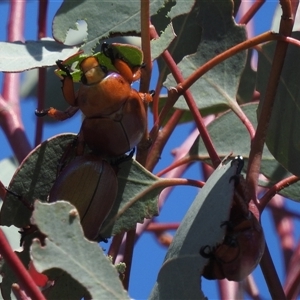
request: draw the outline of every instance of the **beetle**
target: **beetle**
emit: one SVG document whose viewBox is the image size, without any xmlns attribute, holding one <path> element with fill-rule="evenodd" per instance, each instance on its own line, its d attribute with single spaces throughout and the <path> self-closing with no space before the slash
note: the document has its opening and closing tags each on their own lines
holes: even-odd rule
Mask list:
<svg viewBox="0 0 300 300">
<path fill-rule="evenodd" d="M 81 84 L 77 94 L 74 91 L 74 85 L 71 67 L 61 61 L 57 61 L 58 68 L 65 73 L 60 73 L 62 77 L 62 89 L 64 97 L 71 106 L 65 113 L 52 108 L 41 111 L 36 111 L 36 116 L 41 116 L 48 115 L 59 120 L 63 120 L 69 118 L 80 108 L 85 117 L 79 134 L 80 140 L 85 142 L 93 152 L 103 156 L 120 156 L 127 152 L 138 144 L 147 128 L 147 122 L 145 104 L 151 102 L 153 93 L 140 93 L 131 87 L 132 83 L 140 78 L 140 70 L 142 65 L 132 65 L 122 57 L 115 46 L 104 43 L 102 47 L 102 52 L 111 62 L 116 70 L 110 70 L 104 65 L 100 64 L 97 55 L 85 57 L 79 64 L 79 68 L 81 72 Z"/>
<path fill-rule="evenodd" d="M 60 200 L 64 200 L 68 201 L 75 206 L 79 213 L 82 228 L 87 239 L 100 241 L 101 239 L 99 233 L 101 226 L 109 213 L 115 201 L 117 194 L 118 184 L 116 174 L 111 165 L 105 160 L 98 156 L 91 154 L 87 154 L 82 156 L 78 156 L 67 165 L 60 173 L 53 185 L 49 193 L 48 202 L 54 202 Z"/>
<path fill-rule="evenodd" d="M 250 200 L 247 196 L 246 189 L 245 180 L 240 173 L 243 167 L 243 161 L 241 156 L 237 156 L 232 162 L 238 161 L 237 174 L 231 179 L 235 180 L 235 192 L 231 209 L 228 221 L 222 222 L 221 227 L 226 226 L 225 236 L 222 243 L 212 248 L 207 245 L 200 248 L 200 255 L 209 259 L 207 264 L 202 271 L 202 275 L 207 279 L 222 279 L 226 278 L 232 281 L 240 281 L 247 277 L 256 267 L 260 261 L 264 252 L 265 242 L 263 230 L 258 220 L 248 208 Z"/>
</svg>

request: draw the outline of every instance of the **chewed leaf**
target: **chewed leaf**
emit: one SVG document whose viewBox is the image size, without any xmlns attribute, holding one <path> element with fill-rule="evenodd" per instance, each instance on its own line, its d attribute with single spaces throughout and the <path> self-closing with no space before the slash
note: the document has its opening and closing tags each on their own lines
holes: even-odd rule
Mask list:
<svg viewBox="0 0 300 300">
<path fill-rule="evenodd" d="M 47 67 L 55 65 L 55 61 L 59 59 L 63 60 L 77 52 L 78 48 L 74 47 L 70 47 L 64 46 L 51 39 L 44 39 L 46 40 L 34 41 L 28 41 L 24 43 L 20 42 L 0 42 L 0 53 L 1 57 L 0 66 L 0 71 L 5 72 L 20 72 L 36 68 Z"/>
<path fill-rule="evenodd" d="M 32 212 L 28 207 L 35 199 L 39 199 L 42 201 L 46 201 L 47 197 L 55 179 L 56 179 L 59 162 L 68 145 L 73 142 L 76 137 L 76 134 L 61 134 L 47 140 L 32 150 L 24 160 L 16 171 L 8 187 L 9 190 L 22 198 L 22 202 L 18 197 L 10 193 L 8 193 L 1 209 L 1 225 L 14 225 L 18 227 L 24 227 L 29 224 L 29 219 Z"/>
<path fill-rule="evenodd" d="M 77 211 L 70 203 L 64 201 L 48 204 L 36 201 L 33 218 L 40 231 L 47 235 L 46 246 L 41 247 L 38 241 L 33 241 L 31 255 L 33 258 L 34 265 L 38 272 L 43 272 L 49 269 L 58 268 L 64 270 L 69 274 L 78 282 L 87 289 L 92 299 L 127 299 L 129 298 L 121 283 L 118 273 L 97 243 L 89 241 L 84 237 Z"/>
<path fill-rule="evenodd" d="M 134 228 L 137 222 L 142 223 L 145 218 L 151 218 L 156 215 L 158 215 L 158 197 L 163 187 L 152 190 L 147 193 L 147 189 L 152 188 L 150 187 L 160 179 L 155 176 L 144 168 L 137 162 L 134 159 L 118 165 L 119 170 L 117 174 L 118 180 L 118 191 L 117 198 L 112 209 L 103 226 L 101 232 L 101 237 L 109 237 L 118 233 L 124 231 Z M 138 194 L 146 192 L 142 197 L 137 198 Z"/>
<path fill-rule="evenodd" d="M 64 44 L 69 28 L 76 28 L 76 22 L 79 20 L 85 20 L 87 24 L 87 33 L 88 33 L 85 45 L 81 48 L 88 54 L 91 54 L 93 49 L 100 41 L 113 35 L 138 35 L 140 31 L 140 1 L 107 1 L 101 0 L 97 1 L 91 0 L 81 1 L 65 0 L 55 15 L 52 26 L 54 39 Z M 157 10 L 163 6 L 165 1 L 150 1 L 150 16 L 157 12 Z"/>
<path fill-rule="evenodd" d="M 237 163 L 229 164 L 219 166 L 210 177 L 200 192 L 195 199 L 181 223 L 175 235 L 167 253 L 164 263 L 159 273 L 156 284 L 149 299 L 164 299 L 168 298 L 173 299 L 203 299 L 204 297 L 200 289 L 199 279 L 201 272 L 208 259 L 203 257 L 199 253 L 200 247 L 208 245 L 212 247 L 221 242 L 224 235 L 224 228 L 219 225 L 228 219 L 234 191 L 234 181 L 230 178 L 235 175 L 237 170 Z"/>
<path fill-rule="evenodd" d="M 141 66 L 143 62 L 143 53 L 140 48 L 132 45 L 126 44 L 117 43 L 113 43 L 109 45 L 113 51 L 115 57 L 119 57 L 126 61 L 129 65 L 134 67 L 137 66 Z M 84 59 L 90 56 L 85 54 L 81 51 L 81 52 L 71 56 L 62 62 L 62 65 L 71 67 L 71 71 L 70 73 L 72 77 L 74 82 L 79 82 L 81 79 L 82 73 L 80 69 L 80 65 Z M 100 65 L 106 67 L 110 71 L 118 71 L 112 63 L 110 58 L 106 56 L 103 52 L 98 52 L 92 55 L 98 59 Z M 65 71 L 60 69 L 56 69 L 54 73 L 60 77 L 67 75 Z"/>
</svg>

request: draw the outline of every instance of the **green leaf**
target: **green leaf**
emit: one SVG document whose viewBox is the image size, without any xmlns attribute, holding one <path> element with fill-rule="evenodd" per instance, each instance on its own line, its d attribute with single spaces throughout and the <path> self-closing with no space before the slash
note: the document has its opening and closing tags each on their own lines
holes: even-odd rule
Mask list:
<svg viewBox="0 0 300 300">
<path fill-rule="evenodd" d="M 143 62 L 143 53 L 140 48 L 132 45 L 126 44 L 117 43 L 113 43 L 109 45 L 113 52 L 115 57 L 121 57 L 125 61 L 132 67 L 141 66 Z M 71 74 L 74 82 L 78 82 L 81 81 L 82 72 L 80 68 L 80 65 L 84 59 L 90 56 L 82 53 L 78 53 L 70 57 L 63 61 L 63 65 L 68 66 L 72 66 L 72 70 Z M 92 55 L 92 56 L 96 57 L 100 64 L 101 65 L 106 67 L 110 71 L 117 71 L 110 58 L 106 56 L 103 52 L 98 52 Z M 56 69 L 55 72 L 58 76 L 62 76 L 67 75 L 66 72 L 60 69 Z"/>
<path fill-rule="evenodd" d="M 0 54 L 2 58 L 0 62 L 0 71 L 5 72 L 20 72 L 31 69 L 36 68 L 53 66 L 58 59 L 64 60 L 68 57 L 74 54 L 79 50 L 75 47 L 68 47 L 60 44 L 49 38 L 38 41 L 26 41 L 25 43 L 19 42 L 0 42 Z"/>
<path fill-rule="evenodd" d="M 83 286 L 86 287 L 92 299 L 128 299 L 128 296 L 121 283 L 118 273 L 97 243 L 91 242 L 84 238 L 77 211 L 74 206 L 64 201 L 48 204 L 35 201 L 35 209 L 33 213 L 33 218 L 40 231 L 47 235 L 46 242 L 46 246 L 41 247 L 40 243 L 35 240 L 32 245 L 32 249 L 31 254 L 37 271 L 42 272 L 49 269 L 55 268 L 59 268 L 64 270 Z"/>
<path fill-rule="evenodd" d="M 157 32 L 164 32 L 171 21 L 172 26 L 176 37 L 167 49 L 176 63 L 179 63 L 183 57 L 196 51 L 201 39 L 201 29 L 197 17 L 199 13 L 199 1 L 194 5 L 195 1 L 181 1 L 175 6 L 175 2 L 169 0 L 164 7 L 155 15 L 150 19 L 155 27 Z M 158 63 L 160 78 L 165 79 L 169 71 L 164 60 L 159 57 Z M 185 3 L 189 5 L 188 10 L 183 10 Z M 186 13 L 172 13 L 174 12 L 178 12 L 181 10 Z"/>
<path fill-rule="evenodd" d="M 140 31 L 140 1 L 109 1 L 101 0 L 97 1 L 91 0 L 65 0 L 55 15 L 52 26 L 53 30 L 53 37 L 59 42 L 64 43 L 66 38 L 67 33 L 70 28 L 76 29 L 76 20 L 84 20 L 87 24 L 87 30 L 88 36 L 85 44 L 82 48 L 86 54 L 91 54 L 92 51 L 99 42 L 99 40 L 118 35 L 139 35 Z M 150 15 L 156 13 L 158 9 L 164 5 L 164 0 L 150 1 Z"/>
<path fill-rule="evenodd" d="M 153 60 L 160 56 L 166 49 L 170 50 L 170 45 L 172 42 L 177 43 L 174 41 L 178 40 L 178 33 L 181 37 L 181 32 L 182 28 L 178 29 L 179 22 L 178 22 L 177 18 L 182 20 L 186 18 L 192 9 L 195 3 L 195 0 L 181 0 L 177 1 L 167 1 L 164 7 L 161 8 L 156 15 L 152 16 L 151 21 L 154 26 L 155 26 L 156 30 L 160 36 L 156 39 L 151 41 L 151 55 Z M 158 60 L 160 72 L 160 76 L 166 77 L 166 73 L 162 74 L 162 60 Z M 192 45 L 186 44 L 186 48 L 188 48 Z M 186 26 L 183 21 L 180 25 Z M 174 26 L 176 26 L 176 30 L 174 32 Z M 195 41 L 190 40 L 191 43 Z"/>
<path fill-rule="evenodd" d="M 243 71 L 241 76 L 239 85 L 237 98 L 238 98 L 240 104 L 245 103 L 251 102 L 253 98 L 253 94 L 255 89 L 256 77 L 256 72 L 252 69 L 251 64 L 252 54 L 253 50 L 249 50 L 247 54 L 247 63 Z"/>
<path fill-rule="evenodd" d="M 46 201 L 47 197 L 55 179 L 56 179 L 59 162 L 68 145 L 73 142 L 76 137 L 76 134 L 61 134 L 47 140 L 32 150 L 24 160 L 16 171 L 9 185 L 8 189 L 18 195 L 22 197 L 23 201 L 29 205 L 32 204 L 35 199 Z M 22 202 L 19 198 L 9 193 L 8 193 L 1 209 L 1 225 L 14 225 L 17 227 L 24 227 L 30 224 L 30 219 L 32 211 L 26 206 Z"/>
<path fill-rule="evenodd" d="M 160 193 L 165 186 L 150 190 L 140 198 L 137 198 L 138 195 L 147 191 L 155 183 L 159 181 L 159 178 L 155 176 L 144 168 L 137 162 L 134 160 L 130 160 L 118 165 L 118 171 L 117 175 L 118 179 L 118 191 L 117 198 L 109 215 L 104 223 L 100 232 L 102 237 L 109 237 L 112 235 L 135 228 L 137 222 L 143 223 L 144 218 L 151 218 L 154 216 L 158 215 L 158 198 Z"/>
<path fill-rule="evenodd" d="M 173 40 L 174 40 L 176 36 L 173 30 L 173 28 L 170 23 L 164 31 L 163 31 L 158 39 L 155 39 L 151 41 L 151 60 L 153 61 L 159 57 L 168 47 Z"/>
<path fill-rule="evenodd" d="M 267 134 L 266 141 L 269 150 L 274 156 L 287 170 L 300 177 L 300 159 L 299 161 L 300 151 L 299 137 L 300 127 L 300 102 L 299 83 L 300 69 L 297 67 L 300 63 L 300 51 L 299 47 L 293 45 L 289 45 L 279 83 L 277 91 Z M 263 46 L 262 51 L 259 55 L 257 82 L 257 87 L 261 95 L 261 100 L 259 106 L 259 111 L 261 110 L 265 97 L 268 79 L 270 74 L 272 60 L 275 47 L 275 43 L 269 43 Z M 300 40 L 300 32 L 293 32 L 293 37 Z"/>
<path fill-rule="evenodd" d="M 242 155 L 245 161 L 244 169 L 246 169 L 250 150 L 250 136 L 245 126 L 233 111 L 229 110 L 212 121 L 207 127 L 207 129 L 212 140 L 214 146 L 220 158 L 223 159 L 231 153 L 233 156 Z M 191 155 L 195 155 L 199 156 L 199 159 L 207 163 L 211 163 L 206 149 L 200 135 L 195 141 L 189 153 Z M 257 125 L 256 114 L 257 104 L 248 104 L 242 105 L 241 108 L 255 129 Z M 266 147 L 264 147 L 262 165 L 266 161 L 274 161 L 274 157 L 270 153 Z"/>
<path fill-rule="evenodd" d="M 201 30 L 193 30 L 192 38 L 197 40 L 197 32 L 201 38 L 201 42 L 195 54 L 184 57 L 178 66 L 184 78 L 189 76 L 202 65 L 217 55 L 234 46 L 246 40 L 245 28 L 242 26 L 237 26 L 232 17 L 232 1 L 227 0 L 225 1 L 199 1 L 192 11 L 198 11 L 197 20 L 197 24 L 201 24 Z M 197 106 L 199 109 L 213 111 L 221 108 L 234 106 L 236 103 L 236 96 L 241 74 L 244 68 L 246 59 L 246 51 L 239 53 L 216 66 L 192 85 L 191 90 Z M 182 96 L 180 99 L 176 102 L 175 107 L 179 109 L 189 109 Z M 170 74 L 164 84 L 168 88 L 173 87 L 177 85 L 173 77 Z M 186 43 L 180 41 L 181 47 L 186 47 Z"/>
<path fill-rule="evenodd" d="M 227 163 L 226 165 L 220 165 L 212 174 L 192 204 L 177 230 L 172 242 L 167 253 L 162 267 L 158 276 L 157 281 L 151 294 L 150 299 L 204 299 L 199 280 L 201 272 L 207 262 L 207 258 L 202 257 L 199 253 L 200 247 L 208 245 L 213 247 L 222 241 L 224 234 L 224 228 L 220 224 L 228 219 L 234 191 L 234 181 L 229 179 L 236 174 L 237 166 L 236 164 Z"/>
<path fill-rule="evenodd" d="M 239 118 L 231 110 L 226 112 L 217 118 L 208 125 L 207 129 L 217 152 L 221 159 L 232 153 L 233 156 L 242 155 L 245 162 L 244 170 L 246 170 L 250 151 L 250 139 L 249 134 L 246 128 Z M 266 182 L 260 180 L 259 185 L 266 187 L 270 187 L 279 181 L 287 177 L 292 175 L 277 162 L 265 145 L 264 147 L 261 165 L 261 173 L 270 180 Z M 211 164 L 211 162 L 201 137 L 198 137 L 191 148 L 189 155 L 197 155 L 201 161 Z M 300 183 L 298 182 L 278 192 L 282 195 L 296 201 L 300 201 Z M 240 106 L 255 129 L 257 125 L 256 111 L 259 104 L 252 103 Z"/>
</svg>

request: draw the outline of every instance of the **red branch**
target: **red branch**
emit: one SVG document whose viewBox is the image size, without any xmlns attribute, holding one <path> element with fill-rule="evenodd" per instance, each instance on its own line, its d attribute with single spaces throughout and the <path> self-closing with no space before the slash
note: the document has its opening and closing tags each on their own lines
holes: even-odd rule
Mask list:
<svg viewBox="0 0 300 300">
<path fill-rule="evenodd" d="M 43 295 L 21 262 L 18 257 L 12 250 L 2 230 L 0 228 L 0 252 L 3 257 L 11 269 L 13 270 L 21 285 L 26 292 L 28 296 L 29 296 L 33 299 L 41 299 L 41 300 L 45 299 Z"/>
<path fill-rule="evenodd" d="M 24 159 L 31 149 L 31 147 L 26 136 L 21 118 L 19 102 L 19 97 L 20 75 L 17 73 L 5 73 L 3 81 L 3 92 L 1 97 L 0 95 L 0 123 L 5 134 L 19 162 L 20 162 Z M 26 2 L 24 1 L 12 0 L 10 10 L 8 25 L 8 41 L 10 42 L 23 40 L 23 33 L 25 9 Z"/>
</svg>

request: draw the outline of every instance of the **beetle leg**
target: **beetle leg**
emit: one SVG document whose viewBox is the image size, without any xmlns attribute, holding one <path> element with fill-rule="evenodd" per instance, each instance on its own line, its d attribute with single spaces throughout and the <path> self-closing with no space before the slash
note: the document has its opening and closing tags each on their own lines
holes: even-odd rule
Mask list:
<svg viewBox="0 0 300 300">
<path fill-rule="evenodd" d="M 77 98 L 75 94 L 73 78 L 71 74 L 71 70 L 70 66 L 66 65 L 63 64 L 61 60 L 57 60 L 56 63 L 59 68 L 66 73 L 66 75 L 62 75 L 62 89 L 63 95 L 65 99 L 70 105 L 75 106 L 76 106 Z"/>
<path fill-rule="evenodd" d="M 62 121 L 72 117 L 78 110 L 80 108 L 71 106 L 64 111 L 61 111 L 56 109 L 52 107 L 48 109 L 40 110 L 42 111 L 37 110 L 35 111 L 35 115 L 38 117 L 43 117 L 47 115 L 48 116 L 57 120 Z"/>
<path fill-rule="evenodd" d="M 238 155 L 231 161 L 231 166 L 237 163 L 237 167 L 236 174 L 231 177 L 229 181 L 230 183 L 232 179 L 233 180 L 235 181 L 235 186 L 237 186 L 239 184 L 241 175 L 241 172 L 244 166 L 244 160 L 242 156 Z"/>
<path fill-rule="evenodd" d="M 149 103 L 153 101 L 153 97 L 155 93 L 156 92 L 152 90 L 148 93 L 139 93 L 140 96 L 143 102 L 148 104 Z"/>
<path fill-rule="evenodd" d="M 117 70 L 122 77 L 124 77 L 125 80 L 131 84 L 131 83 L 140 79 L 141 75 L 141 71 L 140 69 L 145 66 L 144 65 L 131 67 L 130 66 L 124 59 L 117 54 L 115 54 L 112 48 L 110 45 L 104 42 L 102 45 L 101 50 L 108 58 L 110 58 L 111 62 Z"/>
</svg>

